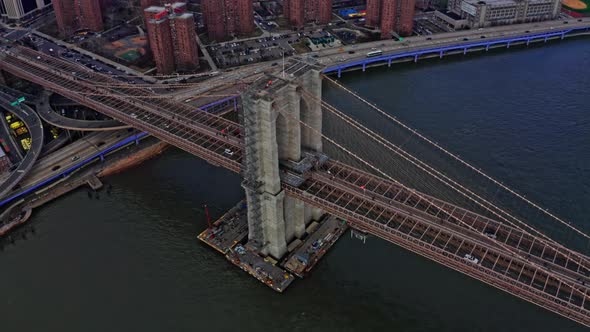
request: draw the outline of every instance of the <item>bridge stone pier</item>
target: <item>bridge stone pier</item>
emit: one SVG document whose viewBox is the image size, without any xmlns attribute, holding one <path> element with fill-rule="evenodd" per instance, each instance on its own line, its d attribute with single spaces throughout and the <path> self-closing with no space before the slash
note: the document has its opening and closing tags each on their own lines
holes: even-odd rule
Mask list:
<svg viewBox="0 0 590 332">
<path fill-rule="evenodd" d="M 308 206 L 301 201 L 286 196 L 281 186 L 281 179 L 287 176 L 286 169 L 293 170 L 303 175 L 306 171 L 317 165 L 322 149 L 322 139 L 321 78 L 319 69 L 305 65 L 291 73 L 279 74 L 275 76 L 268 75 L 267 79 L 254 85 L 242 95 L 243 111 L 240 119 L 244 129 L 243 188 L 245 189 L 248 208 L 249 245 L 264 254 L 268 254 L 278 259 L 286 253 L 289 242 L 305 233 L 306 225 L 313 220 L 318 220 L 323 214 L 322 210 Z"/>
</svg>

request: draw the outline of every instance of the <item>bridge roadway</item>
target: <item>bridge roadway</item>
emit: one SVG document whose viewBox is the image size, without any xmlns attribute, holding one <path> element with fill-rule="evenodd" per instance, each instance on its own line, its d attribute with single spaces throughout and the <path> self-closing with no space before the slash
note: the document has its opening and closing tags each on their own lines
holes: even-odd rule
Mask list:
<svg viewBox="0 0 590 332">
<path fill-rule="evenodd" d="M 236 172 L 240 170 L 241 157 L 224 158 L 223 153 L 226 149 L 237 150 L 241 144 L 239 128 L 235 123 L 216 115 L 194 110 L 194 108 L 184 104 L 159 98 L 153 99 L 144 99 L 129 96 L 154 96 L 149 90 L 132 86 L 124 87 L 121 82 L 104 75 L 82 68 L 74 64 L 22 47 L 15 46 L 2 52 L 1 68 L 16 75 L 41 85 L 50 90 L 138 129 L 145 131 L 162 140 L 170 143 L 191 153 L 199 155 L 213 164 L 222 165 Z M 226 137 L 221 136 L 222 132 L 228 133 Z"/>
<path fill-rule="evenodd" d="M 509 38 L 533 36 L 578 28 L 590 28 L 590 18 L 570 19 L 566 25 L 562 20 L 538 22 L 532 23 L 500 26 L 484 28 L 480 30 L 466 30 L 435 34 L 427 36 L 415 36 L 405 38 L 403 42 L 392 40 L 387 40 L 371 42 L 337 48 L 326 49 L 311 53 L 326 68 L 325 72 L 337 71 L 339 67 L 349 67 L 351 63 L 359 62 L 367 59 L 366 53 L 378 49 L 383 51 L 385 57 L 392 55 L 435 49 L 474 44 Z"/>
<path fill-rule="evenodd" d="M 553 241 L 534 236 L 508 225 L 475 214 L 450 204 L 401 186 L 392 181 L 375 176 L 337 162 L 328 162 L 319 169 L 301 175 L 285 169 L 283 175 L 301 179 L 298 186 L 289 181 L 281 182 L 287 194 L 347 220 L 351 226 L 382 238 L 460 272 L 585 325 L 590 326 L 589 278 L 590 258 L 567 249 Z M 39 61 L 37 52 L 17 47 L 1 51 L 0 68 L 118 119 L 215 164 L 240 173 L 242 156 L 242 143 L 239 125 L 203 112 L 196 112 L 182 104 L 169 101 L 147 101 L 125 96 L 127 92 L 137 96 L 138 89 L 128 90 L 123 87 L 108 88 L 109 79 L 99 74 L 81 70 L 58 59 L 43 56 Z M 464 258 L 467 253 L 479 259 L 478 265 Z M 224 153 L 225 149 L 232 149 L 232 155 Z M 219 135 L 223 129 L 229 135 Z M 494 238 L 483 233 L 495 233 Z M 148 95 L 149 91 L 139 90 Z"/>
<path fill-rule="evenodd" d="M 20 104 L 17 108 L 9 105 L 13 100 L 11 96 L 0 92 L 0 102 L 3 108 L 12 113 L 22 121 L 30 134 L 31 140 L 31 147 L 15 170 L 0 184 L 0 197 L 1 197 L 10 191 L 13 187 L 17 185 L 21 179 L 27 175 L 41 154 L 44 142 L 44 135 L 43 126 L 36 112 L 24 104 Z"/>
<path fill-rule="evenodd" d="M 116 131 L 90 133 L 86 136 L 51 154 L 39 159 L 29 173 L 19 184 L 19 190 L 14 193 L 20 192 L 37 185 L 54 175 L 59 173 L 72 167 L 84 160 L 99 152 L 107 149 L 128 137 L 135 135 L 136 133 L 125 130 L 118 130 Z"/>
<path fill-rule="evenodd" d="M 58 128 L 77 131 L 107 131 L 130 128 L 131 127 L 116 120 L 109 119 L 107 120 L 83 120 L 70 118 L 57 113 L 50 104 L 50 97 L 51 93 L 44 92 L 36 104 L 36 110 L 40 117 L 46 122 Z"/>
</svg>

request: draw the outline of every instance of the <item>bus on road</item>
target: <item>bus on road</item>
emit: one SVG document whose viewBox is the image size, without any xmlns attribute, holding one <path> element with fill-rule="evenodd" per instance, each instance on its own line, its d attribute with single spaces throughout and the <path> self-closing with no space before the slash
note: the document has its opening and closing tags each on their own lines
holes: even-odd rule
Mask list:
<svg viewBox="0 0 590 332">
<path fill-rule="evenodd" d="M 382 50 L 374 50 L 376 51 L 372 51 L 366 54 L 368 55 L 365 56 L 369 57 L 372 57 L 379 56 L 383 54 Z"/>
</svg>

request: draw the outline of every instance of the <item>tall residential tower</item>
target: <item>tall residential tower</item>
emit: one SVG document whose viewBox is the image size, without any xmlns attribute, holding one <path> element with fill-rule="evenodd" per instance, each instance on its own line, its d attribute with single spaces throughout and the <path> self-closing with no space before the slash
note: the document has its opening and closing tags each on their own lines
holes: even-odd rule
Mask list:
<svg viewBox="0 0 590 332">
<path fill-rule="evenodd" d="M 202 0 L 202 10 L 207 28 L 209 38 L 213 40 L 222 40 L 229 36 L 237 34 L 249 34 L 253 32 L 255 28 L 254 22 L 253 5 L 253 0 Z"/>
<path fill-rule="evenodd" d="M 412 34 L 413 26 L 413 21 L 415 10 L 415 0 L 367 0 L 367 15 L 366 22 L 367 26 L 381 28 L 381 39 L 387 39 L 391 37 L 391 32 L 395 32 L 403 36 L 407 36 Z"/>
<path fill-rule="evenodd" d="M 95 32 L 102 31 L 104 28 L 102 19 L 101 2 L 100 0 L 52 0 L 57 22 L 58 28 L 62 35 L 68 36 L 79 29 L 88 29 Z"/>
<path fill-rule="evenodd" d="M 283 13 L 285 17 L 294 28 L 301 28 L 306 22 L 313 22 L 324 25 L 330 23 L 332 16 L 332 0 L 284 0 L 284 8 Z"/>
<path fill-rule="evenodd" d="M 156 65 L 158 73 L 165 75 L 173 73 L 174 71 L 189 70 L 195 69 L 199 67 L 198 56 L 198 49 L 196 39 L 195 21 L 193 15 L 186 12 L 186 3 L 175 3 L 173 4 L 166 4 L 164 7 L 154 6 L 149 7 L 144 10 L 150 45 Z"/>
</svg>

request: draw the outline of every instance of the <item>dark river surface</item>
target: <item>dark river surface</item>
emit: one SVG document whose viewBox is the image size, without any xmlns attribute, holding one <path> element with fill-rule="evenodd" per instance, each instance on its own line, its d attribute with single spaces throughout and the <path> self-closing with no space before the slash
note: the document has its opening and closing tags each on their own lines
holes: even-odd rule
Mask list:
<svg viewBox="0 0 590 332">
<path fill-rule="evenodd" d="M 75 192 L 35 211 L 31 223 L 37 231 L 11 245 L 5 243 L 0 256 L 0 331 L 13 331 L 403 331 L 584 331 L 579 325 L 374 237 L 364 243 L 345 235 L 306 280 L 298 280 L 283 294 L 278 294 L 231 265 L 217 253 L 197 241 L 196 235 L 207 226 L 201 205 L 208 204 L 216 218 L 243 197 L 239 177 L 173 148 L 163 155 L 133 170 L 104 179 L 114 187 L 111 195 L 101 194 L 100 200 L 89 200 L 84 189 Z M 383 109 L 507 183 L 589 233 L 590 190 L 590 41 L 586 39 L 551 43 L 546 47 L 432 61 L 346 74 L 340 81 Z M 324 84 L 324 99 L 378 129 L 384 129 L 385 120 L 332 85 Z M 328 121 L 325 133 L 342 141 L 356 143 L 358 137 Z M 587 244 L 549 222 L 540 228 L 587 249 Z"/>
</svg>

